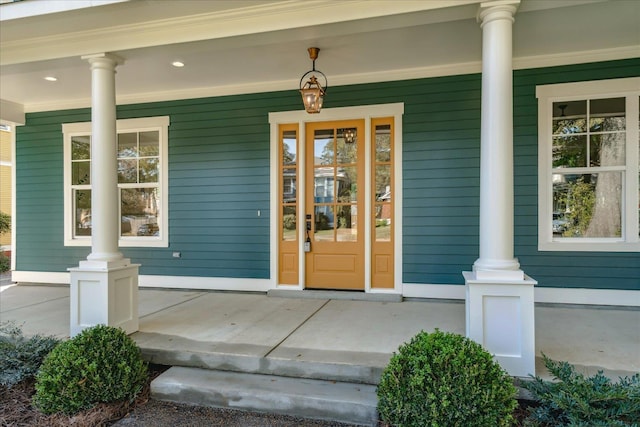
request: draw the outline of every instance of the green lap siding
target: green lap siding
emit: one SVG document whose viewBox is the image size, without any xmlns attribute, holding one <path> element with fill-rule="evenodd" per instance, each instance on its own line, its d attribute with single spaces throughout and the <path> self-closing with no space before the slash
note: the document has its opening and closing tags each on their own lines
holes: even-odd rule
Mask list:
<svg viewBox="0 0 640 427">
<path fill-rule="evenodd" d="M 296 90 L 271 93 L 205 98 L 119 106 L 116 113 L 119 119 L 169 115 L 169 248 L 121 248 L 124 255 L 142 264 L 141 274 L 153 275 L 247 278 L 270 278 L 270 259 L 270 209 L 270 130 L 267 113 L 302 109 Z M 463 284 L 462 271 L 470 269 L 478 256 L 481 75 L 474 74 L 330 88 L 324 108 L 403 102 L 403 241 L 402 256 L 403 282 L 422 284 Z M 537 248 L 537 143 L 537 112 L 536 85 L 638 76 L 640 58 L 620 61 L 514 71 L 515 252 L 525 272 L 547 287 L 580 287 L 610 289 L 640 289 L 640 253 L 539 252 Z M 28 113 L 26 126 L 18 127 L 16 156 L 17 270 L 62 272 L 87 256 L 89 247 L 63 247 L 63 148 L 62 123 L 90 121 L 89 109 Z M 181 252 L 182 258 L 172 258 L 173 251 Z"/>
</svg>

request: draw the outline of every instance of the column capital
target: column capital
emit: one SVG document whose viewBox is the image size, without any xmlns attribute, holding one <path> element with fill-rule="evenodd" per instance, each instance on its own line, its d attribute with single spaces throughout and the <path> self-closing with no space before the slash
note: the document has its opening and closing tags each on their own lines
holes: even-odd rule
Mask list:
<svg viewBox="0 0 640 427">
<path fill-rule="evenodd" d="M 115 68 L 116 66 L 124 64 L 125 60 L 121 57 L 117 55 L 106 52 L 102 52 L 104 53 L 99 53 L 87 55 L 82 56 L 81 59 L 86 60 L 91 64 L 97 63 L 104 64 L 111 64 Z"/>
<path fill-rule="evenodd" d="M 477 22 L 479 22 L 481 27 L 487 23 L 497 19 L 509 19 L 513 24 L 514 20 L 514 16 L 520 4 L 521 0 L 494 0 L 492 1 L 487 1 L 480 4 L 477 15 Z"/>
</svg>

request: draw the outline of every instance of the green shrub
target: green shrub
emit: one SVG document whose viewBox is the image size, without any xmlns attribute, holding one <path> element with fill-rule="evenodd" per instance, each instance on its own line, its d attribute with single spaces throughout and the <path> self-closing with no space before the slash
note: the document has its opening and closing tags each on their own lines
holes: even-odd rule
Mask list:
<svg viewBox="0 0 640 427">
<path fill-rule="evenodd" d="M 34 378 L 38 370 L 44 359 L 49 353 L 60 341 L 54 337 L 37 335 L 28 338 L 24 336 L 20 327 L 11 322 L 7 322 L 0 324 L 0 384 L 9 388 L 20 382 Z"/>
<path fill-rule="evenodd" d="M 102 325 L 83 330 L 80 334 L 56 347 L 45 360 L 36 378 L 36 393 L 34 397 L 34 405 L 43 413 L 64 413 L 70 415 L 91 407 L 100 402 L 109 402 L 126 399 L 132 401 L 142 389 L 147 377 L 147 368 L 141 357 L 140 351 L 135 342 L 120 329 Z"/>
<path fill-rule="evenodd" d="M 3 253 L 0 252 L 0 273 L 4 272 L 9 271 L 11 266 L 11 262 L 10 258 Z"/>
<path fill-rule="evenodd" d="M 513 411 L 517 405 L 516 392 L 513 381 L 480 345 L 460 335 L 436 331 L 432 333 L 421 332 L 399 348 L 383 372 L 377 391 L 379 412 L 383 421 L 395 427 L 459 426 L 463 427 L 490 426 L 510 426 L 513 420 Z"/>
<path fill-rule="evenodd" d="M 568 363 L 554 361 L 543 355 L 545 366 L 557 381 L 545 381 L 535 376 L 532 381 L 522 384 L 533 396 L 539 402 L 539 406 L 530 408 L 527 426 L 604 426 L 608 427 L 621 426 L 640 426 L 640 374 L 622 378 L 616 383 L 603 375 L 602 370 L 590 378 L 576 372 L 574 367 Z"/>
</svg>

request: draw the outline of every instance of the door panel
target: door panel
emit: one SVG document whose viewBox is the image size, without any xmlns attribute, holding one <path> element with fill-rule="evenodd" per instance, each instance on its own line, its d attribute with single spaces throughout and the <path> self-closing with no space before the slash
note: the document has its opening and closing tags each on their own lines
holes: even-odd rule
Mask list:
<svg viewBox="0 0 640 427">
<path fill-rule="evenodd" d="M 305 213 L 311 216 L 311 229 L 309 236 L 311 243 L 311 251 L 305 254 L 306 267 L 305 278 L 307 288 L 364 290 L 364 218 L 358 221 L 358 212 L 364 212 L 364 197 L 358 189 L 364 189 L 364 120 L 346 121 L 314 123 L 307 124 L 306 130 L 307 158 Z"/>
</svg>

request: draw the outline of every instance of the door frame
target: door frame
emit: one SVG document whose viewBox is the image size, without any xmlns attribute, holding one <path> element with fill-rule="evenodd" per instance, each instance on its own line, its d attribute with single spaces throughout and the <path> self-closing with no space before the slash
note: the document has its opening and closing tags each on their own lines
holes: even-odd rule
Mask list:
<svg viewBox="0 0 640 427">
<path fill-rule="evenodd" d="M 306 185 L 297 185 L 298 195 L 297 217 L 300 224 L 298 228 L 298 285 L 282 285 L 278 283 L 279 231 L 279 197 L 278 192 L 279 172 L 279 125 L 297 123 L 298 147 L 297 159 L 306 159 L 306 123 L 317 122 L 364 119 L 365 135 L 365 177 L 371 176 L 371 151 L 372 119 L 388 117 L 394 117 L 393 185 L 394 203 L 393 208 L 394 234 L 394 288 L 371 288 L 371 220 L 364 223 L 364 267 L 365 293 L 402 293 L 402 118 L 404 111 L 404 103 L 393 103 L 362 106 L 330 108 L 324 109 L 318 114 L 310 114 L 302 110 L 269 113 L 270 133 L 270 279 L 272 288 L 299 290 L 305 289 L 305 270 L 304 243 L 305 238 L 304 215 L 304 202 L 306 198 Z M 364 218 L 371 218 L 372 207 L 371 198 L 367 196 L 364 202 Z M 298 175 L 301 180 L 306 176 L 306 166 L 304 161 L 298 161 Z M 371 180 L 366 178 L 365 195 L 371 194 Z"/>
</svg>

